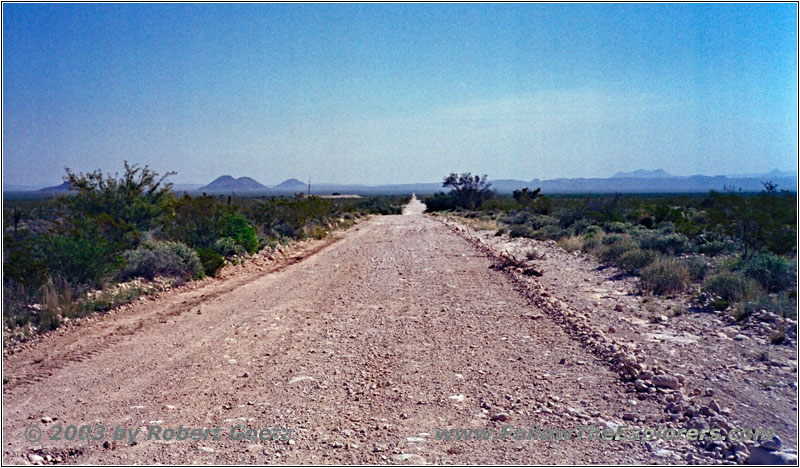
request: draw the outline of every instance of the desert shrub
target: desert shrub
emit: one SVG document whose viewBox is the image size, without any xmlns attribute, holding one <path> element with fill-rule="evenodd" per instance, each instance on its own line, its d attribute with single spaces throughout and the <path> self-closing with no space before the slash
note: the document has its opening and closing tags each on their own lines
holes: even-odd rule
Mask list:
<svg viewBox="0 0 800 468">
<path fill-rule="evenodd" d="M 655 261 L 658 255 L 653 251 L 634 248 L 624 253 L 618 258 L 617 263 L 619 267 L 629 273 L 632 273 L 649 265 Z"/>
<path fill-rule="evenodd" d="M 523 211 L 511 211 L 508 216 L 501 217 L 500 221 L 506 224 L 513 225 L 522 225 L 526 223 L 531 214 Z"/>
<path fill-rule="evenodd" d="M 103 280 L 117 271 L 123 262 L 122 258 L 118 253 L 118 247 L 107 241 L 91 223 L 77 223 L 76 227 L 66 234 L 51 234 L 46 237 L 45 255 L 44 259 L 52 276 L 62 278 L 75 285 L 87 285 L 98 286 Z"/>
<path fill-rule="evenodd" d="M 607 222 L 604 226 L 606 232 L 618 233 L 622 233 L 626 232 L 628 227 L 625 223 L 619 222 Z"/>
<path fill-rule="evenodd" d="M 557 225 L 547 225 L 538 230 L 534 232 L 532 237 L 538 240 L 542 240 L 557 239 L 563 237 L 565 231 Z"/>
<path fill-rule="evenodd" d="M 711 265 L 703 258 L 699 256 L 692 256 L 687 258 L 683 259 L 684 264 L 686 265 L 689 271 L 691 280 L 698 282 L 703 280 L 708 272 L 711 270 Z"/>
<path fill-rule="evenodd" d="M 690 278 L 688 268 L 676 259 L 666 259 L 662 258 L 657 260 L 650 265 L 642 269 L 640 274 L 642 289 L 649 292 L 660 295 L 680 292 L 685 289 L 689 282 Z"/>
<path fill-rule="evenodd" d="M 46 282 L 48 274 L 47 266 L 39 250 L 41 239 L 26 229 L 15 232 L 8 231 L 4 233 L 3 246 L 3 271 L 4 287 L 13 282 L 22 287 L 16 290 L 24 297 L 32 298 L 40 287 Z M 3 290 L 5 295 L 8 290 Z"/>
<path fill-rule="evenodd" d="M 664 254 L 677 255 L 693 251 L 693 246 L 686 236 L 676 233 L 670 233 L 663 235 L 656 234 L 641 237 L 640 241 L 642 248 L 655 250 Z"/>
<path fill-rule="evenodd" d="M 123 252 L 125 264 L 119 275 L 123 280 L 136 277 L 151 279 L 158 275 L 165 276 L 198 277 L 203 271 L 201 262 L 196 252 L 184 244 L 178 242 L 159 241 L 151 243 L 144 244 L 136 249 Z"/>
<path fill-rule="evenodd" d="M 628 237 L 613 235 L 611 236 L 604 237 L 602 242 L 605 246 L 599 253 L 600 260 L 605 263 L 617 264 L 618 259 L 623 256 L 627 252 L 638 248 L 637 243 Z M 610 243 L 608 242 L 609 238 L 612 238 Z"/>
<path fill-rule="evenodd" d="M 614 244 L 619 242 L 623 239 L 625 239 L 625 237 L 618 235 L 608 235 L 604 237 L 603 236 L 602 243 L 604 245 L 609 245 Z"/>
<path fill-rule="evenodd" d="M 712 306 L 714 310 L 718 311 L 722 311 L 726 309 L 730 306 L 730 302 L 721 298 L 715 298 L 712 302 Z"/>
<path fill-rule="evenodd" d="M 675 232 L 675 226 L 673 222 L 671 221 L 664 221 L 659 224 L 658 231 L 659 232 L 663 234 L 670 234 Z"/>
<path fill-rule="evenodd" d="M 645 216 L 638 220 L 638 224 L 645 227 L 649 229 L 651 229 L 655 226 L 655 222 L 653 218 L 650 216 Z"/>
<path fill-rule="evenodd" d="M 597 249 L 602 246 L 600 239 L 596 237 L 585 237 L 585 240 L 580 250 L 584 253 L 589 253 Z"/>
<path fill-rule="evenodd" d="M 319 240 L 325 238 L 327 235 L 327 230 L 322 226 L 316 225 L 306 227 L 305 231 L 307 236 Z"/>
<path fill-rule="evenodd" d="M 583 239 L 579 236 L 566 236 L 559 239 L 558 244 L 563 250 L 570 252 L 581 250 L 583 243 Z"/>
<path fill-rule="evenodd" d="M 224 258 L 211 248 L 210 247 L 197 250 L 197 253 L 203 268 L 204 273 L 209 276 L 216 276 L 219 270 L 224 266 L 225 262 Z"/>
<path fill-rule="evenodd" d="M 757 292 L 758 287 L 755 281 L 739 273 L 726 271 L 709 277 L 704 281 L 703 290 L 720 297 L 725 300 L 731 302 L 738 302 L 745 298 L 750 297 Z"/>
<path fill-rule="evenodd" d="M 795 273 L 788 260 L 783 257 L 769 253 L 765 253 L 744 262 L 743 269 L 745 276 L 755 280 L 768 291 L 773 292 L 781 291 L 791 286 L 795 278 Z"/>
<path fill-rule="evenodd" d="M 519 237 L 532 238 L 534 237 L 534 233 L 530 227 L 523 225 L 514 225 L 509 230 L 509 236 L 513 238 Z"/>
<path fill-rule="evenodd" d="M 440 192 L 423 199 L 426 206 L 426 212 L 434 212 L 452 210 L 456 208 L 456 202 L 455 197 L 448 193 Z"/>
<path fill-rule="evenodd" d="M 558 225 L 559 222 L 558 219 L 550 216 L 540 215 L 533 215 L 527 218 L 527 224 L 533 228 L 534 230 L 538 230 L 548 226 Z"/>
<path fill-rule="evenodd" d="M 585 233 L 587 229 L 590 225 L 586 219 L 581 218 L 574 221 L 575 222 L 568 226 L 561 224 L 563 227 L 571 229 L 573 235 L 580 235 Z"/>
<path fill-rule="evenodd" d="M 764 310 L 775 313 L 781 316 L 796 319 L 797 315 L 797 303 L 796 299 L 784 294 L 761 294 L 755 293 L 751 299 L 740 303 L 747 316 L 759 310 Z"/>
<path fill-rule="evenodd" d="M 235 242 L 233 238 L 229 237 L 223 237 L 216 240 L 213 246 L 213 250 L 223 257 L 232 257 L 236 255 L 242 255 L 246 253 L 245 249 L 240 245 Z"/>
</svg>

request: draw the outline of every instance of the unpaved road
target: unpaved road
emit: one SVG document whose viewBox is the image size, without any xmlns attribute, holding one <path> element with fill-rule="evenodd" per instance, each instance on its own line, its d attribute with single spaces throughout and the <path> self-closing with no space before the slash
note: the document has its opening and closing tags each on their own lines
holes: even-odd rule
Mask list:
<svg viewBox="0 0 800 468">
<path fill-rule="evenodd" d="M 403 216 L 379 216 L 362 223 L 317 253 L 280 271 L 214 281 L 203 287 L 135 305 L 79 327 L 72 327 L 4 358 L 3 462 L 20 463 L 33 452 L 71 463 L 379 463 L 667 463 L 639 443 L 586 441 L 548 442 L 528 440 L 442 441 L 436 439 L 436 428 L 492 428 L 498 434 L 504 425 L 566 427 L 616 418 L 631 410 L 618 377 L 519 294 L 502 274 L 489 268 L 492 261 L 441 223 L 420 214 L 420 205 L 411 205 Z M 223 429 L 221 440 L 145 441 L 149 426 Z M 291 429 L 291 441 L 231 441 L 227 431 L 239 424 L 255 429 L 280 427 Z M 105 425 L 106 436 L 96 441 L 48 440 L 57 425 Z M 133 446 L 121 441 L 108 444 L 115 426 L 142 430 Z M 43 429 L 44 439 L 33 444 L 23 437 L 24 429 L 33 423 Z M 644 400 L 634 410 L 642 414 L 659 411 Z M 489 420 L 500 412 L 509 416 L 505 422 Z"/>
</svg>

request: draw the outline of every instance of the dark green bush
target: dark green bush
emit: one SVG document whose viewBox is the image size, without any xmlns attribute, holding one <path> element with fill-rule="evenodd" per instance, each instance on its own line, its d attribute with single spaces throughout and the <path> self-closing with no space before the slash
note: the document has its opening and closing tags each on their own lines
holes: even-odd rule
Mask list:
<svg viewBox="0 0 800 468">
<path fill-rule="evenodd" d="M 654 227 L 655 223 L 654 219 L 650 216 L 645 216 L 638 220 L 638 224 L 639 224 L 649 229 L 651 229 Z"/>
<path fill-rule="evenodd" d="M 90 225 L 85 224 L 67 234 L 53 234 L 46 236 L 46 254 L 44 258 L 51 275 L 68 281 L 74 285 L 82 285 L 99 286 L 102 280 L 117 272 L 123 261 L 117 246 L 111 244 Z"/>
<path fill-rule="evenodd" d="M 208 248 L 197 249 L 198 256 L 203 267 L 204 273 L 209 276 L 215 276 L 218 272 L 225 264 L 225 259 L 212 249 L 214 248 Z"/>
<path fill-rule="evenodd" d="M 256 237 L 255 230 L 244 215 L 237 213 L 226 213 L 223 217 L 222 221 L 224 227 L 220 233 L 221 237 L 231 238 L 236 244 L 240 246 L 248 253 L 255 253 L 258 247 L 258 241 Z"/>
<path fill-rule="evenodd" d="M 651 293 L 660 295 L 680 292 L 684 290 L 689 283 L 690 275 L 687 267 L 676 259 L 666 259 L 662 258 L 657 260 L 653 263 L 643 269 L 640 274 L 642 289 Z"/>
</svg>

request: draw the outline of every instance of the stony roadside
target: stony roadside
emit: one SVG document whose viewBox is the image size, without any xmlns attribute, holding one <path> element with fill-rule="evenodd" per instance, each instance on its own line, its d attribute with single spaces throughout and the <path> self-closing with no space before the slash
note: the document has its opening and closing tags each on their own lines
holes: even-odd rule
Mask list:
<svg viewBox="0 0 800 468">
<path fill-rule="evenodd" d="M 686 312 L 691 309 L 687 295 L 668 298 L 648 297 L 640 293 L 637 279 L 614 268 L 604 267 L 585 254 L 563 250 L 555 242 L 495 235 L 493 230 L 474 230 L 467 219 L 437 216 L 441 222 L 495 259 L 497 265 L 532 301 L 613 368 L 624 382 L 626 394 L 636 401 L 656 401 L 662 407 L 656 421 L 678 427 L 720 427 L 723 434 L 735 427 L 774 429 L 780 441 L 765 442 L 764 447 L 748 442 L 715 442 L 699 443 L 683 457 L 687 462 L 722 463 L 796 464 L 797 430 L 797 347 L 795 339 L 787 345 L 773 345 L 768 338 L 772 322 L 783 320 L 773 314 L 763 312 L 740 324 L 727 314 Z M 644 418 L 632 404 L 627 420 Z"/>
</svg>

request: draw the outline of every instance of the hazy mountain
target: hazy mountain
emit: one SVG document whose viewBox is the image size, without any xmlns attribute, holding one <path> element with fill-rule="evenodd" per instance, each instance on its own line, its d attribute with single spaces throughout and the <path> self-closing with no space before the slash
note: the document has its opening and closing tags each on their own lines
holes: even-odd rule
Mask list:
<svg viewBox="0 0 800 468">
<path fill-rule="evenodd" d="M 66 193 L 70 191 L 70 182 L 63 182 L 63 183 L 55 186 L 51 186 L 43 188 L 38 190 L 39 192 L 56 193 Z"/>
<path fill-rule="evenodd" d="M 249 177 L 241 177 L 236 179 L 228 175 L 224 175 L 219 177 L 207 185 L 197 188 L 197 191 L 216 192 L 228 192 L 232 191 L 237 192 L 260 191 L 265 191 L 269 188 Z"/>
<path fill-rule="evenodd" d="M 755 177 L 764 178 L 765 182 L 769 178 L 777 178 L 796 177 L 796 173 L 792 172 L 782 171 L 776 168 L 767 173 L 759 174 L 739 174 L 727 175 L 727 177 L 734 178 L 746 178 Z"/>
<path fill-rule="evenodd" d="M 671 175 L 662 169 L 658 169 L 649 171 L 640 169 L 632 172 L 618 172 L 612 177 L 617 178 L 657 178 L 672 177 Z"/>
<path fill-rule="evenodd" d="M 187 192 L 195 191 L 201 188 L 202 184 L 192 183 L 177 183 L 172 185 L 172 192 L 182 192 L 186 191 Z"/>
<path fill-rule="evenodd" d="M 295 178 L 291 178 L 284 181 L 279 184 L 272 187 L 272 190 L 276 191 L 297 193 L 300 192 L 306 192 L 308 188 L 307 184 Z"/>
<path fill-rule="evenodd" d="M 712 190 L 721 192 L 728 190 L 748 192 L 759 192 L 763 190 L 763 182 L 770 181 L 777 185 L 777 189 L 797 192 L 797 174 L 776 169 L 762 174 L 715 176 L 698 175 L 690 176 L 674 176 L 661 169 L 620 172 L 609 178 L 564 178 L 526 181 L 511 179 L 490 180 L 492 189 L 505 195 L 526 187 L 541 188 L 543 194 L 602 193 L 706 193 Z M 172 189 L 177 192 L 244 192 L 279 195 L 291 195 L 309 190 L 307 184 L 295 178 L 288 179 L 272 187 L 268 187 L 248 177 L 235 178 L 225 175 L 202 187 L 197 184 L 176 184 Z M 315 195 L 346 194 L 371 195 L 411 194 L 426 195 L 441 191 L 448 191 L 439 182 L 367 186 L 359 184 L 312 184 L 311 193 Z M 68 193 L 69 183 L 63 183 L 57 186 L 47 187 L 31 193 L 45 194 Z M 4 187 L 4 193 L 14 191 Z"/>
</svg>

